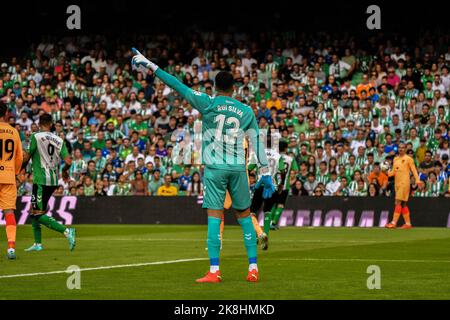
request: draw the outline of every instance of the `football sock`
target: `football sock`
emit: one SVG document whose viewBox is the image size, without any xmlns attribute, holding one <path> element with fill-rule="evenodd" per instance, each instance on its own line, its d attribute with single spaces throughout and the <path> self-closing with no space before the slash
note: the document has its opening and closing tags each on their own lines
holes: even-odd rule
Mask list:
<svg viewBox="0 0 450 320">
<path fill-rule="evenodd" d="M 6 228 L 6 232 L 8 243 L 8 249 L 14 249 L 15 247 L 16 235 L 16 231 L 17 227 L 16 226 L 16 222 L 14 213 L 7 213 L 5 214 Z"/>
<path fill-rule="evenodd" d="M 39 222 L 39 217 L 35 216 L 31 216 L 32 223 L 32 227 L 34 238 L 35 243 L 37 244 L 41 244 L 42 242 L 42 238 L 41 225 Z"/>
<path fill-rule="evenodd" d="M 402 209 L 401 205 L 396 205 L 394 211 L 394 213 L 392 223 L 395 225 L 397 225 L 397 223 L 401 214 Z"/>
<path fill-rule="evenodd" d="M 208 254 L 210 261 L 210 272 L 214 273 L 219 270 L 219 261 L 221 241 L 220 236 L 220 227 L 222 220 L 218 218 L 212 217 L 208 217 L 208 241 L 207 239 Z"/>
<path fill-rule="evenodd" d="M 250 264 L 249 265 L 249 269 L 247 270 L 251 271 L 254 270 L 258 271 L 258 268 L 256 263 L 252 264 L 254 263 Z"/>
<path fill-rule="evenodd" d="M 409 208 L 406 206 L 402 208 L 402 215 L 404 220 L 407 225 L 411 225 L 410 215 Z"/>
<path fill-rule="evenodd" d="M 270 229 L 271 220 L 272 215 L 271 212 L 265 212 L 264 215 L 264 231 L 268 236 Z"/>
<path fill-rule="evenodd" d="M 271 213 L 271 221 L 274 221 L 275 218 L 276 206 L 274 205 L 271 210 L 270 215 Z"/>
<path fill-rule="evenodd" d="M 66 230 L 66 227 L 63 225 L 57 222 L 55 219 L 44 214 L 38 217 L 38 222 L 47 227 L 53 230 L 64 234 Z"/>
<path fill-rule="evenodd" d="M 253 225 L 256 233 L 257 237 L 260 237 L 262 235 L 263 231 L 260 226 L 258 220 L 256 216 L 252 214 L 251 216 Z"/>
<path fill-rule="evenodd" d="M 244 239 L 244 243 L 246 248 L 249 264 L 250 265 L 254 264 L 255 266 L 257 262 L 257 253 L 256 236 L 251 217 L 249 216 L 247 217 L 238 219 L 238 221 L 242 228 L 243 232 Z"/>
<path fill-rule="evenodd" d="M 284 208 L 282 207 L 277 207 L 275 210 L 275 215 L 273 221 L 273 223 L 275 226 L 279 224 L 278 223 Z"/>
</svg>

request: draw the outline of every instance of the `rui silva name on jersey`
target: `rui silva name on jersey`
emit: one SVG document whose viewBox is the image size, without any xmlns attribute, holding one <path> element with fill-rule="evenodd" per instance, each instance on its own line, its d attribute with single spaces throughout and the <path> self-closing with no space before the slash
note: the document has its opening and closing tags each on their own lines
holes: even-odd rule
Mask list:
<svg viewBox="0 0 450 320">
<path fill-rule="evenodd" d="M 227 111 L 232 112 L 236 114 L 240 117 L 244 116 L 243 115 L 243 111 L 239 109 L 232 105 L 219 105 L 218 104 L 217 109 L 218 112 L 223 111 Z"/>
</svg>

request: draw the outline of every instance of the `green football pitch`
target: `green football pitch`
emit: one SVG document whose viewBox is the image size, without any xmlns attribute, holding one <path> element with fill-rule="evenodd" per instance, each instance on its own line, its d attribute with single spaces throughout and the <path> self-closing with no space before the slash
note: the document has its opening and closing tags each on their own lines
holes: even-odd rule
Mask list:
<svg viewBox="0 0 450 320">
<path fill-rule="evenodd" d="M 420 228 L 409 230 L 399 230 L 348 228 L 285 228 L 271 233 L 270 251 L 264 252 L 259 250 L 259 264 L 261 281 L 257 283 L 246 283 L 247 261 L 240 227 L 226 225 L 221 256 L 222 284 L 196 284 L 194 280 L 203 275 L 208 269 L 207 252 L 205 246 L 206 226 L 128 225 L 79 225 L 77 229 L 77 246 L 75 252 L 69 252 L 66 240 L 61 236 L 49 230 L 43 230 L 45 251 L 28 253 L 23 250 L 32 243 L 32 232 L 30 226 L 20 226 L 18 230 L 17 261 L 6 260 L 6 241 L 3 227 L 0 231 L 0 299 L 450 299 L 450 229 Z M 81 289 L 69 290 L 66 283 L 70 274 L 65 272 L 71 264 L 81 267 Z M 369 266 L 379 266 L 381 288 L 369 290 L 367 286 L 368 279 L 371 275 Z"/>
</svg>

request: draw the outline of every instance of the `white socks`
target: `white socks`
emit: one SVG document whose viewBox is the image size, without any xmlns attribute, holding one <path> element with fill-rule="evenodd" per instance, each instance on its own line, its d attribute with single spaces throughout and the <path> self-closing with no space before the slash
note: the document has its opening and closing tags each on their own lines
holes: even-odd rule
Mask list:
<svg viewBox="0 0 450 320">
<path fill-rule="evenodd" d="M 219 266 L 217 265 L 211 265 L 210 267 L 210 271 L 211 273 L 215 273 L 215 272 L 219 271 Z M 257 264 L 251 264 L 250 263 L 248 271 L 249 270 L 250 271 L 254 270 L 258 271 L 258 269 Z"/>
<path fill-rule="evenodd" d="M 213 273 L 217 273 L 215 272 L 219 271 L 219 266 L 217 265 L 211 265 L 210 268 L 210 272 Z"/>
</svg>

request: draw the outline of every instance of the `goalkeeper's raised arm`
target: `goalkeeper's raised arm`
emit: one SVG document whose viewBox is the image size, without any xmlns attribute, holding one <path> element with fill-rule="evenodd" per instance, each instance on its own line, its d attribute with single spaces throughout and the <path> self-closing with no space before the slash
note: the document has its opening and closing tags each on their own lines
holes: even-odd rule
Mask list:
<svg viewBox="0 0 450 320">
<path fill-rule="evenodd" d="M 149 60 L 136 49 L 132 47 L 132 51 L 134 55 L 132 59 L 132 64 L 140 71 L 146 75 L 148 69 L 152 70 L 155 76 L 157 77 L 167 85 L 176 91 L 185 99 L 196 109 L 201 113 L 205 112 L 206 108 L 211 104 L 211 97 L 206 94 L 193 90 L 160 68 L 154 63 Z"/>
</svg>

